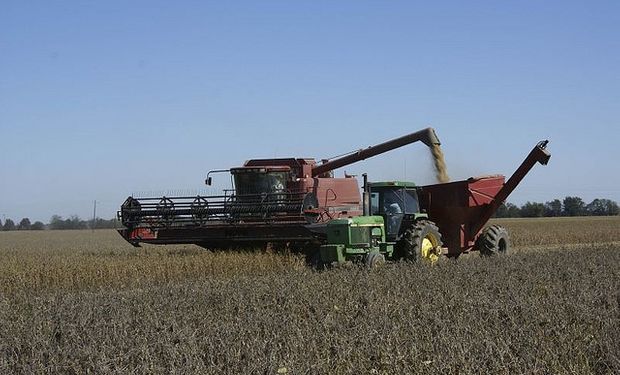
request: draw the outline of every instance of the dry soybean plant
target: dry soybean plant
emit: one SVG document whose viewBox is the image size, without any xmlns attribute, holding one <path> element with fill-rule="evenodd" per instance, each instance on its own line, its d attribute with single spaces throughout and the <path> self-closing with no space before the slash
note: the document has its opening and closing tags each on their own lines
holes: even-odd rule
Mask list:
<svg viewBox="0 0 620 375">
<path fill-rule="evenodd" d="M 533 252 L 516 252 L 508 256 L 487 258 L 469 257 L 430 266 L 396 263 L 374 270 L 357 267 L 317 272 L 306 267 L 298 256 L 281 254 L 208 252 L 193 246 L 131 248 L 112 232 L 0 233 L 0 373 L 89 373 L 263 373 L 267 374 L 426 373 L 464 374 L 495 373 L 612 374 L 620 372 L 620 244 L 591 244 Z M 551 224 L 559 232 L 563 225 Z"/>
</svg>

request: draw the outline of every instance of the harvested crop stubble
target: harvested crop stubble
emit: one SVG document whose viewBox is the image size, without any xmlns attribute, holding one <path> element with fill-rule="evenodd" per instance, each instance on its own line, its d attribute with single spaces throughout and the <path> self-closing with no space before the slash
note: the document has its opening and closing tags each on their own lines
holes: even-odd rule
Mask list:
<svg viewBox="0 0 620 375">
<path fill-rule="evenodd" d="M 98 288 L 111 289 L 198 279 L 206 276 L 224 278 L 250 274 L 256 275 L 271 274 L 287 270 L 305 269 L 304 260 L 299 256 L 284 257 L 277 254 L 228 252 L 210 252 L 193 245 L 149 246 L 137 249 L 124 242 L 115 231 L 97 231 L 94 235 L 88 231 L 47 231 L 43 232 L 16 232 L 2 233 L 0 253 L 0 292 L 8 296 L 25 291 L 68 291 Z"/>
<path fill-rule="evenodd" d="M 502 257 L 460 259 L 456 262 L 441 262 L 434 266 L 394 264 L 372 271 L 356 267 L 316 273 L 300 264 L 295 256 L 248 253 L 208 253 L 193 247 L 147 247 L 136 252 L 110 232 L 82 232 L 46 233 L 33 235 L 22 233 L 0 237 L 0 274 L 5 282 L 7 273 L 24 282 L 4 286 L 0 300 L 0 373 L 236 373 L 303 373 L 496 373 L 611 374 L 620 372 L 620 245 L 583 245 L 582 249 L 523 253 Z M 28 269 L 47 257 L 54 278 L 32 283 L 29 278 L 42 279 L 39 269 L 33 276 Z M 5 259 L 28 259 L 27 268 Z M 72 282 L 62 282 L 61 274 L 70 270 Z M 109 269 L 98 276 L 94 270 L 109 264 Z M 24 249 L 37 244 L 44 249 Z"/>
<path fill-rule="evenodd" d="M 620 215 L 611 217 L 572 217 L 538 218 L 498 219 L 493 219 L 492 223 L 504 226 L 509 230 L 512 246 L 523 247 L 591 243 L 608 243 L 620 241 Z"/>
</svg>

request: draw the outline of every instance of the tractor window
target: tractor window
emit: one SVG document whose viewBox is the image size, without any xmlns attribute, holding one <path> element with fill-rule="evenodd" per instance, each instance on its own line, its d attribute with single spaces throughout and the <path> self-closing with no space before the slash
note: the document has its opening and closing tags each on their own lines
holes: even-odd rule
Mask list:
<svg viewBox="0 0 620 375">
<path fill-rule="evenodd" d="M 392 214 L 402 214 L 404 211 L 404 198 L 401 190 L 385 190 L 383 200 L 383 209 L 385 213 Z"/>
<path fill-rule="evenodd" d="M 383 208 L 384 212 L 392 214 L 413 214 L 419 212 L 419 206 L 415 190 L 397 189 L 399 190 L 385 190 L 383 196 Z"/>
<path fill-rule="evenodd" d="M 410 214 L 414 214 L 419 212 L 420 211 L 419 204 L 416 191 L 414 190 L 406 190 L 404 195 L 405 207 L 405 213 Z"/>
<path fill-rule="evenodd" d="M 376 193 L 371 193 L 370 197 L 371 213 L 372 215 L 376 215 L 379 214 L 379 193 L 374 192 Z"/>
</svg>

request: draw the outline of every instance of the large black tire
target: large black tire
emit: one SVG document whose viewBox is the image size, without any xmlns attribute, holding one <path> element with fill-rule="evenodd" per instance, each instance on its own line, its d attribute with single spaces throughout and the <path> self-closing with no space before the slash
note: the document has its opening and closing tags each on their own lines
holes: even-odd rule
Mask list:
<svg viewBox="0 0 620 375">
<path fill-rule="evenodd" d="M 441 235 L 437 226 L 432 221 L 426 220 L 419 220 L 413 224 L 410 228 L 406 230 L 403 236 L 397 245 L 401 257 L 408 261 L 415 262 L 425 261 L 433 263 L 440 259 L 442 255 L 442 244 Z"/>
<path fill-rule="evenodd" d="M 510 241 L 508 232 L 504 227 L 497 225 L 491 225 L 483 230 L 476 242 L 476 246 L 482 256 L 491 256 L 501 254 L 506 254 L 510 248 Z"/>
</svg>

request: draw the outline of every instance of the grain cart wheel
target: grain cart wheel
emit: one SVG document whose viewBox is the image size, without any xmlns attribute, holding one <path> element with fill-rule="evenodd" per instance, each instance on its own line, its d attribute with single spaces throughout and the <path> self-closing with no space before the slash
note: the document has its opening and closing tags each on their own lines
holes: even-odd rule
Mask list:
<svg viewBox="0 0 620 375">
<path fill-rule="evenodd" d="M 482 256 L 488 256 L 507 253 L 510 247 L 509 235 L 507 230 L 503 227 L 498 225 L 491 225 L 483 230 L 476 242 L 476 246 Z"/>
<path fill-rule="evenodd" d="M 441 235 L 437 227 L 433 222 L 426 220 L 420 220 L 413 224 L 411 228 L 407 229 L 401 240 L 403 248 L 403 254 L 406 259 L 413 262 L 417 262 L 421 261 L 425 262 L 434 263 L 439 260 L 442 253 L 442 246 Z"/>
<path fill-rule="evenodd" d="M 377 251 L 373 251 L 369 253 L 368 253 L 365 260 L 366 266 L 371 269 L 374 268 L 382 266 L 385 262 L 385 256 L 379 252 Z"/>
</svg>

